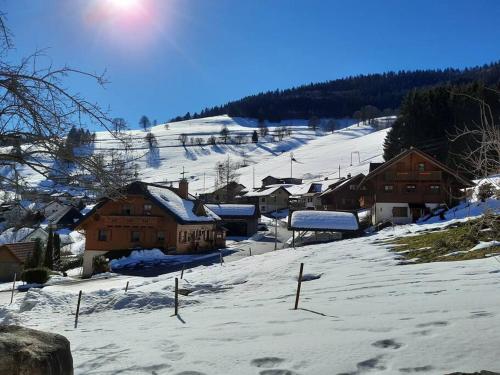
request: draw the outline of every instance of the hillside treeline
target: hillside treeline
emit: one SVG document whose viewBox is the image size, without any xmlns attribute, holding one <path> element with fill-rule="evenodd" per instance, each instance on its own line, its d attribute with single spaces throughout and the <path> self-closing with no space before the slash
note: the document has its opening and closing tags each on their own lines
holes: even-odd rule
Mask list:
<svg viewBox="0 0 500 375">
<path fill-rule="evenodd" d="M 469 155 L 469 151 L 477 149 L 480 143 L 484 141 L 485 132 L 479 131 L 475 133 L 471 131 L 480 129 L 482 119 L 481 102 L 486 104 L 486 111 L 491 110 L 491 114 L 487 114 L 487 119 L 499 132 L 500 106 L 500 83 L 485 85 L 482 81 L 469 84 L 461 85 L 446 85 L 429 89 L 412 90 L 406 97 L 401 107 L 399 116 L 385 139 L 384 148 L 384 159 L 388 160 L 409 147 L 416 147 L 428 153 L 457 171 L 474 178 L 470 165 L 465 160 Z M 499 155 L 490 155 L 495 159 Z M 488 171 L 493 174 L 499 171 Z"/>
<path fill-rule="evenodd" d="M 279 121 L 284 119 L 334 118 L 351 117 L 355 112 L 368 105 L 377 107 L 382 114 L 390 114 L 395 112 L 400 106 L 404 97 L 414 88 L 422 88 L 448 84 L 457 85 L 479 81 L 489 84 L 498 82 L 500 78 L 500 62 L 477 67 L 462 69 L 426 70 L 390 72 L 379 74 L 362 75 L 344 78 L 321 83 L 310 84 L 284 90 L 276 90 L 253 95 L 218 106 L 203 109 L 201 112 L 177 117 L 171 121 L 177 121 L 226 114 L 233 117 L 248 117 L 262 120 Z"/>
</svg>

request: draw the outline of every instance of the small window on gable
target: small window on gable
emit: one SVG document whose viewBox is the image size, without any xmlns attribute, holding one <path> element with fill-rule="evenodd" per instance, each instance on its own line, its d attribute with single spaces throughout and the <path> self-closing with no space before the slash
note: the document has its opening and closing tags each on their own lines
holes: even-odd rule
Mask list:
<svg viewBox="0 0 500 375">
<path fill-rule="evenodd" d="M 406 185 L 406 192 L 411 193 L 415 192 L 416 190 L 416 185 L 410 184 L 408 185 Z"/>
<path fill-rule="evenodd" d="M 152 205 L 150 204 L 144 204 L 143 208 L 144 214 L 145 215 L 151 215 L 152 211 Z"/>
<path fill-rule="evenodd" d="M 122 207 L 122 215 L 128 216 L 132 215 L 132 206 L 128 204 L 124 204 Z"/>
<path fill-rule="evenodd" d="M 131 242 L 139 242 L 140 240 L 140 232 L 138 231 L 131 231 Z"/>
<path fill-rule="evenodd" d="M 107 241 L 108 237 L 108 231 L 104 229 L 99 229 L 98 234 L 98 241 Z"/>
<path fill-rule="evenodd" d="M 425 163 L 418 163 L 417 168 L 418 171 L 421 172 L 425 171 Z"/>
<path fill-rule="evenodd" d="M 266 202 L 266 198 L 264 197 L 262 197 L 261 200 L 264 204 Z"/>
<path fill-rule="evenodd" d="M 165 232 L 161 231 L 157 232 L 157 241 L 160 242 L 166 241 L 165 240 Z"/>
<path fill-rule="evenodd" d="M 440 185 L 430 185 L 430 192 L 433 193 L 439 193 L 440 191 Z"/>
<path fill-rule="evenodd" d="M 384 185 L 384 191 L 387 192 L 392 192 L 394 187 L 393 185 Z"/>
<path fill-rule="evenodd" d="M 353 191 L 357 190 L 357 186 L 353 184 L 352 183 L 349 187 L 350 190 Z"/>
</svg>

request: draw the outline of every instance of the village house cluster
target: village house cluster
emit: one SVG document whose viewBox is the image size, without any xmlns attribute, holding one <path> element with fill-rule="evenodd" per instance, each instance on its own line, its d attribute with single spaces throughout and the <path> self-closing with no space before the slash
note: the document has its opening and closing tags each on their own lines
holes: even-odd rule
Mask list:
<svg viewBox="0 0 500 375">
<path fill-rule="evenodd" d="M 85 196 L 74 197 L 67 193 L 55 193 L 48 195 L 46 203 L 38 209 L 43 225 L 23 231 L 23 236 L 12 235 L 8 241 L 0 243 L 0 278 L 5 280 L 20 272 L 36 237 L 46 242 L 47 230 L 74 229 L 85 235 L 85 248 L 83 258 L 83 277 L 91 276 L 94 271 L 96 259 L 102 256 L 114 258 L 128 254 L 133 249 L 160 249 L 168 254 L 195 253 L 224 248 L 227 236 L 250 237 L 258 231 L 261 214 L 270 217 L 288 217 L 288 228 L 292 234 L 292 247 L 299 242 L 306 243 L 305 233 L 314 233 L 314 240 L 331 240 L 360 235 L 365 227 L 410 223 L 430 214 L 440 207 L 450 208 L 465 198 L 466 189 L 472 187 L 473 183 L 418 149 L 413 148 L 384 163 L 371 163 L 367 174 L 348 175 L 335 181 L 325 180 L 305 183 L 299 178 L 266 176 L 259 189 L 249 189 L 236 181 L 196 196 L 190 194 L 188 181 L 183 178 L 176 187 L 137 181 L 129 185 L 118 198 L 103 198 L 83 215 L 81 209 L 92 200 Z"/>
</svg>

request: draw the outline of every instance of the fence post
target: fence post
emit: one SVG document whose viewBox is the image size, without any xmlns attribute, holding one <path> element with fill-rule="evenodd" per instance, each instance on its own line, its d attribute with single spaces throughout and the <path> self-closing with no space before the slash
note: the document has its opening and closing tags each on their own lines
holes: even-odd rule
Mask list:
<svg viewBox="0 0 500 375">
<path fill-rule="evenodd" d="M 253 249 L 249 248 L 249 255 L 252 256 L 252 250 Z"/>
<path fill-rule="evenodd" d="M 75 323 L 74 328 L 77 328 L 78 322 L 79 312 L 81 299 L 82 295 L 82 291 L 80 289 L 79 293 L 77 305 L 75 320 Z"/>
<path fill-rule="evenodd" d="M 297 290 L 296 295 L 294 310 L 297 310 L 298 306 L 300 293 L 301 287 L 302 278 L 303 272 L 304 263 L 301 263 L 300 266 L 300 270 L 299 274 Z"/>
<path fill-rule="evenodd" d="M 16 277 L 17 279 L 17 273 L 14 273 L 14 276 L 12 288 L 11 297 L 10 304 L 12 304 L 13 300 L 14 293 L 15 287 Z"/>
<path fill-rule="evenodd" d="M 183 265 L 182 267 L 180 279 L 183 279 L 183 275 L 185 266 Z"/>
<path fill-rule="evenodd" d="M 127 281 L 125 291 L 125 293 L 127 293 L 129 285 L 129 281 Z"/>
<path fill-rule="evenodd" d="M 220 252 L 220 265 L 222 266 L 224 262 L 222 254 L 222 252 Z"/>
<path fill-rule="evenodd" d="M 177 316 L 178 314 L 178 278 L 175 278 L 175 311 L 174 315 Z"/>
</svg>

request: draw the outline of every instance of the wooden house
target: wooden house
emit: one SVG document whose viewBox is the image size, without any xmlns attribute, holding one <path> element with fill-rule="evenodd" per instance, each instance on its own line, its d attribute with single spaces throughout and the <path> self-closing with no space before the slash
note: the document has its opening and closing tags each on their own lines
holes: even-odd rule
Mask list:
<svg viewBox="0 0 500 375">
<path fill-rule="evenodd" d="M 0 245 L 0 281 L 4 282 L 7 281 L 12 281 L 15 274 L 17 279 L 19 279 L 25 263 L 28 257 L 32 255 L 35 248 L 35 242 L 31 241 L 27 242 L 20 242 Z"/>
<path fill-rule="evenodd" d="M 235 203 L 237 197 L 241 195 L 246 193 L 246 187 L 243 185 L 234 181 L 233 181 L 226 185 L 222 186 L 212 191 L 200 194 L 199 197 L 204 203 Z"/>
<path fill-rule="evenodd" d="M 359 200 L 361 196 L 361 191 L 358 186 L 365 176 L 364 174 L 359 174 L 355 176 L 348 175 L 347 178 L 343 178 L 331 185 L 319 196 L 321 203 L 321 209 L 328 210 L 343 210 L 347 211 L 358 210 L 360 206 Z"/>
<path fill-rule="evenodd" d="M 137 248 L 146 249 L 158 248 L 167 251 L 174 251 L 178 253 L 192 253 L 224 247 L 225 243 L 225 231 L 218 226 L 220 219 L 205 208 L 203 203 L 188 194 L 188 184 L 187 180 L 181 180 L 178 188 L 169 187 L 141 182 L 134 182 L 126 188 L 121 198 L 113 200 L 107 198 L 100 201 L 78 224 L 77 229 L 84 231 L 86 236 L 83 276 L 90 276 L 92 273 L 93 257 L 101 255 L 113 256 L 113 252 L 120 254 L 125 250 L 129 250 Z"/>
<path fill-rule="evenodd" d="M 83 215 L 81 214 L 79 210 L 72 206 L 65 206 L 59 210 L 55 212 L 46 219 L 46 222 L 49 228 L 56 229 L 68 228 L 71 229 L 75 228 L 76 223 L 81 219 Z"/>
<path fill-rule="evenodd" d="M 474 186 L 474 184 L 431 156 L 415 148 L 411 148 L 388 161 L 375 167 L 369 174 L 362 179 L 359 186 L 361 190 L 360 204 L 362 208 L 371 208 L 372 224 L 376 224 L 386 221 L 396 224 L 411 223 L 440 205 L 451 207 L 455 205 L 465 198 L 465 189 Z"/>
<path fill-rule="evenodd" d="M 241 201 L 244 202 L 256 205 L 261 213 L 268 214 L 288 208 L 288 204 L 289 198 L 291 194 L 285 187 L 281 186 L 274 186 L 272 187 L 264 188 L 254 191 L 249 192 L 241 197 Z"/>
</svg>

